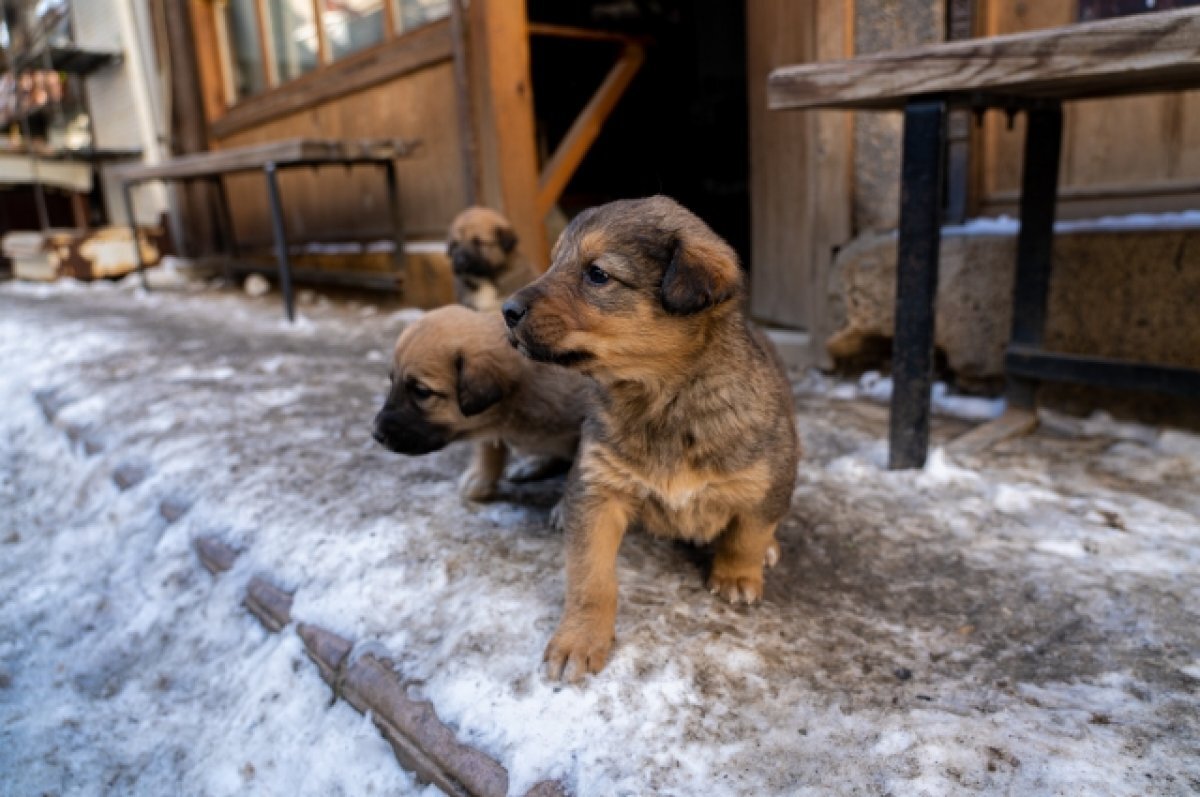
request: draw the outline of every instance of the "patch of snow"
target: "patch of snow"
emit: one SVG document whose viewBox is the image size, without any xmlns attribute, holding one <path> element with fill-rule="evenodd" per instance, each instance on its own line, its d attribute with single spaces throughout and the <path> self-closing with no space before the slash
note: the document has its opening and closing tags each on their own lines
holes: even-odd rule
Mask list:
<svg viewBox="0 0 1200 797">
<path fill-rule="evenodd" d="M 893 389 L 893 379 L 876 371 L 868 371 L 862 374 L 856 382 L 834 379 L 812 369 L 805 375 L 798 387 L 800 394 L 825 395 L 836 400 L 867 400 L 885 405 L 890 402 Z M 994 398 L 967 395 L 952 392 L 950 386 L 942 382 L 935 382 L 931 391 L 931 407 L 935 414 L 976 422 L 984 422 L 1000 416 L 1004 411 L 1006 404 L 1002 397 Z"/>
<path fill-rule="evenodd" d="M 1200 211 L 1175 212 L 1151 214 L 1145 213 L 1087 219 L 1057 221 L 1054 226 L 1055 234 L 1110 232 L 1123 232 L 1157 230 L 1188 230 L 1200 228 Z M 983 217 L 971 219 L 961 225 L 947 225 L 942 228 L 942 236 L 1015 236 L 1019 230 L 1019 221 L 1012 217 L 1003 215 L 996 217 Z"/>
</svg>

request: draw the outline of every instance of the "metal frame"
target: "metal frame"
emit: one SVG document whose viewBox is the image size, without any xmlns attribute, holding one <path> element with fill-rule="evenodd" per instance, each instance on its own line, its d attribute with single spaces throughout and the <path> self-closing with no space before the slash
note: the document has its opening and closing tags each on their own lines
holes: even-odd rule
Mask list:
<svg viewBox="0 0 1200 797">
<path fill-rule="evenodd" d="M 356 157 L 334 160 L 308 161 L 266 162 L 261 167 L 265 180 L 270 213 L 273 243 L 279 269 L 278 274 L 286 317 L 290 323 L 295 320 L 294 282 L 287 235 L 277 174 L 284 169 L 311 167 L 315 170 L 322 166 L 342 166 L 347 168 L 362 165 L 384 168 L 391 221 L 394 232 L 395 246 L 393 256 L 394 274 L 403 274 L 405 254 L 404 236 L 396 165 L 394 159 Z M 122 180 L 122 189 L 128 221 L 133 237 L 138 272 L 143 289 L 149 290 L 140 244 L 132 196 L 132 186 L 152 180 L 186 183 L 193 179 L 203 179 L 211 181 L 217 186 L 218 222 L 222 243 L 231 257 L 239 258 L 239 251 L 222 176 L 207 173 L 202 175 L 140 178 L 126 178 Z M 257 166 L 252 169 L 231 170 L 225 174 L 260 170 Z"/>
<path fill-rule="evenodd" d="M 1039 381 L 1063 382 L 1159 392 L 1189 398 L 1200 398 L 1200 370 L 1049 352 L 1042 349 L 1052 268 L 1053 238 L 1063 126 L 1062 106 L 1060 101 L 1034 101 L 978 95 L 910 98 L 905 111 L 901 212 L 899 229 L 892 395 L 889 440 L 889 469 L 920 468 L 926 460 L 929 435 L 937 284 L 947 107 L 952 104 L 1028 113 L 1020 205 L 1020 222 L 1013 293 L 1013 320 L 1005 367 L 1009 382 L 1007 397 L 1010 406 L 1032 410 Z"/>
</svg>

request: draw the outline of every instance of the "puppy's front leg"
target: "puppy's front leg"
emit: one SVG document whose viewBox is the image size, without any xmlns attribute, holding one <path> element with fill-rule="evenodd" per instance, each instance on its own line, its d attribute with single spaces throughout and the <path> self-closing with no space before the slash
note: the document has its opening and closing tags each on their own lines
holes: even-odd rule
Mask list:
<svg viewBox="0 0 1200 797">
<path fill-rule="evenodd" d="M 630 519 L 630 506 L 619 496 L 585 497 L 567 496 L 564 508 L 567 547 L 565 608 L 563 617 L 544 654 L 548 677 L 577 683 L 588 673 L 597 673 L 604 667 L 614 638 L 618 593 L 616 570 L 617 553 Z"/>
<path fill-rule="evenodd" d="M 738 515 L 716 541 L 716 551 L 708 583 L 709 590 L 734 603 L 742 602 L 752 604 L 761 600 L 763 593 L 763 565 L 773 566 L 778 559 L 778 545 L 775 539 L 775 533 L 778 521 L 768 522 L 750 515 Z"/>
<path fill-rule="evenodd" d="M 480 501 L 493 497 L 498 482 L 503 474 L 508 454 L 507 446 L 501 441 L 481 441 L 476 444 L 471 464 L 460 479 L 459 486 L 460 495 L 467 500 Z"/>
</svg>

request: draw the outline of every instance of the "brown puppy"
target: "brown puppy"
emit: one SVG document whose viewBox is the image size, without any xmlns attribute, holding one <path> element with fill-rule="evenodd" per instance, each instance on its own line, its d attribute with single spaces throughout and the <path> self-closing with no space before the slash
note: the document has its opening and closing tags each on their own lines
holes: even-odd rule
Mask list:
<svg viewBox="0 0 1200 797">
<path fill-rule="evenodd" d="M 504 304 L 512 343 L 533 359 L 566 365 L 593 377 L 601 387 L 597 408 L 585 421 L 579 454 L 561 507 L 567 539 L 565 613 L 545 652 L 550 676 L 577 680 L 604 667 L 613 639 L 617 601 L 616 556 L 627 527 L 636 520 L 653 533 L 716 545 L 708 587 L 729 601 L 755 603 L 763 595 L 763 567 L 779 556 L 773 534 L 790 505 L 799 453 L 789 381 L 771 344 L 746 321 L 743 278 L 734 251 L 696 216 L 666 197 L 616 202 L 584 212 L 573 221 L 556 244 L 552 269 Z"/>
<path fill-rule="evenodd" d="M 452 262 L 459 302 L 477 310 L 497 310 L 510 295 L 534 279 L 537 274 L 517 249 L 518 239 L 511 225 L 503 215 L 486 207 L 471 207 L 461 212 L 453 221 L 450 230 L 447 250 Z"/>
<path fill-rule="evenodd" d="M 403 330 L 395 346 L 389 395 L 374 421 L 374 438 L 391 451 L 411 455 L 430 454 L 457 440 L 477 440 L 473 461 L 459 483 L 461 495 L 474 501 L 492 496 L 502 474 L 510 446 L 529 453 L 569 461 L 575 455 L 581 424 L 594 388 L 586 379 L 563 368 L 534 363 L 516 353 L 505 339 L 504 324 L 498 312 L 482 313 L 455 305 L 431 311 Z"/>
</svg>

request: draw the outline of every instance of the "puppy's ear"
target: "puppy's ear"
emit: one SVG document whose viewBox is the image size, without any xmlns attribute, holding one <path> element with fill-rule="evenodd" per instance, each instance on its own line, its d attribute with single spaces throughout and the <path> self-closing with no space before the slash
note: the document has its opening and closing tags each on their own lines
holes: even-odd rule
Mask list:
<svg viewBox="0 0 1200 797">
<path fill-rule="evenodd" d="M 664 272 L 661 287 L 661 301 L 665 310 L 672 315 L 691 315 L 723 302 L 734 296 L 741 279 L 737 258 L 731 247 L 713 233 L 702 235 L 683 233 L 675 242 L 670 262 Z"/>
<path fill-rule="evenodd" d="M 457 383 L 457 399 L 461 412 L 468 417 L 480 414 L 500 401 L 510 390 L 512 383 L 510 375 L 492 358 L 478 355 L 469 360 L 460 352 L 456 359 Z"/>
<path fill-rule="evenodd" d="M 517 246 L 518 239 L 513 228 L 502 226 L 497 228 L 496 233 L 496 237 L 499 244 L 503 251 L 507 254 L 511 254 Z"/>
</svg>

